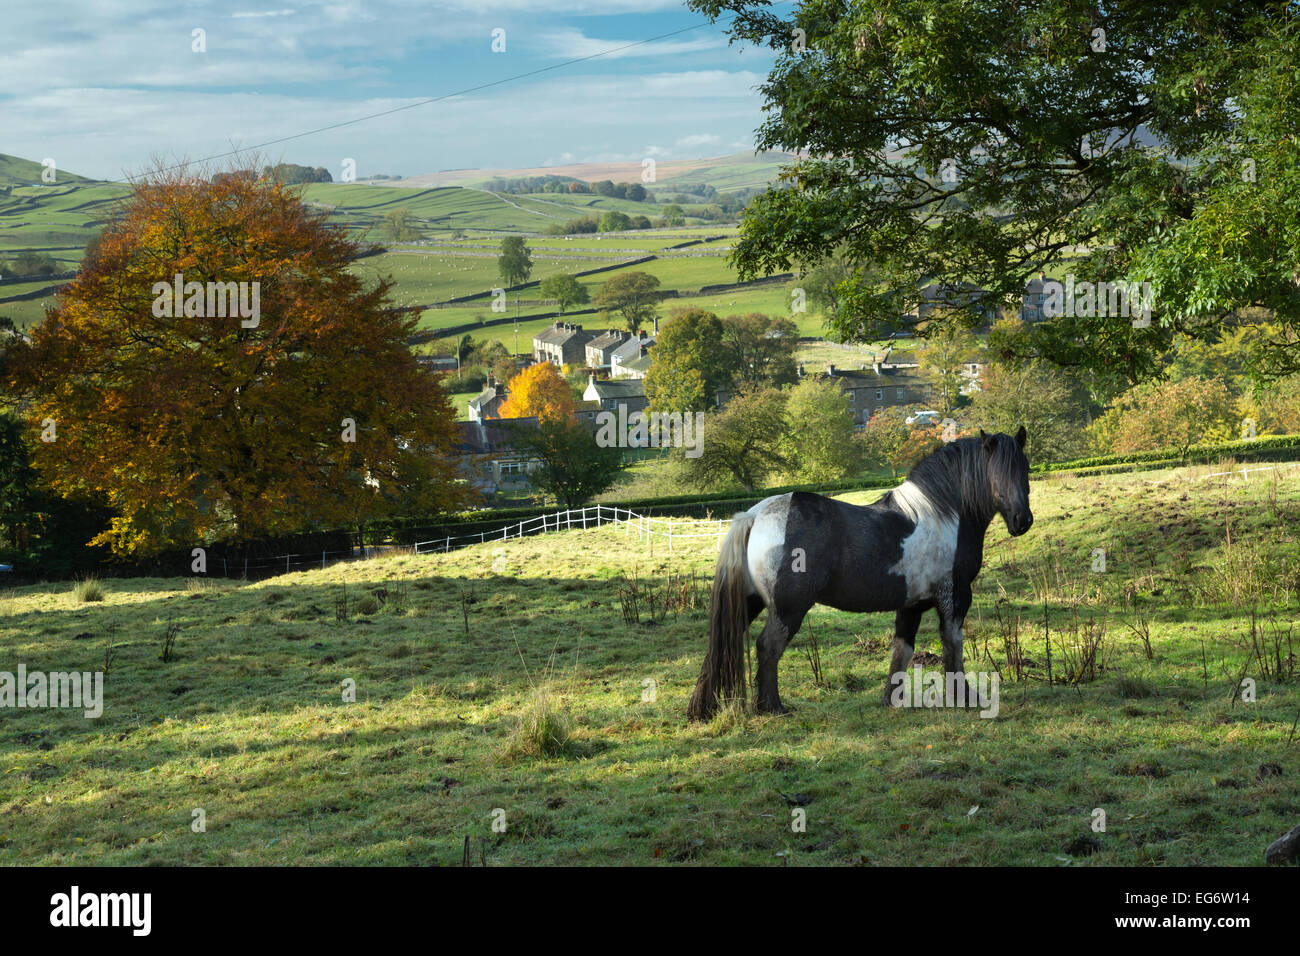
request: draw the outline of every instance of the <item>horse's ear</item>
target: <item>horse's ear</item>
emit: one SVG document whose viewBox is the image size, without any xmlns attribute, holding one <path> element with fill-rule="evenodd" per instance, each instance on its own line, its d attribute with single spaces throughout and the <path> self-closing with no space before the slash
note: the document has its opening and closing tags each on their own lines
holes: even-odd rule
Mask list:
<svg viewBox="0 0 1300 956">
<path fill-rule="evenodd" d="M 991 453 L 994 448 L 994 441 L 993 437 L 986 434 L 984 430 L 980 429 L 979 434 L 983 450 Z"/>
<path fill-rule="evenodd" d="M 1015 436 L 1015 439 L 1019 447 L 1023 450 L 1027 440 L 1027 432 L 1025 427 L 1021 424 Z"/>
</svg>

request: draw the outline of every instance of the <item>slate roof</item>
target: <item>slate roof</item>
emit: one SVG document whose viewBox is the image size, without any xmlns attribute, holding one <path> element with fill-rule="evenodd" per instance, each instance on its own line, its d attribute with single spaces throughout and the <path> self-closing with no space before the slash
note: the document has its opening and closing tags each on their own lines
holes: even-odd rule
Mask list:
<svg viewBox="0 0 1300 956">
<path fill-rule="evenodd" d="M 493 419 L 477 422 L 458 422 L 459 436 L 453 447 L 458 453 L 470 455 L 479 455 L 509 453 L 513 451 L 511 440 L 511 430 L 516 427 L 535 430 L 539 427 L 539 420 L 534 416 L 506 419 Z"/>
</svg>

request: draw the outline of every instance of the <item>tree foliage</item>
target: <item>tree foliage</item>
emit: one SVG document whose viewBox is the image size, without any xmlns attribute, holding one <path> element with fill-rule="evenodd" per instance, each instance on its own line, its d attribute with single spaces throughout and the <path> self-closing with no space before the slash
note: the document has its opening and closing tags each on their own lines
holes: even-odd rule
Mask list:
<svg viewBox="0 0 1300 956">
<path fill-rule="evenodd" d="M 789 475 L 795 482 L 816 483 L 836 481 L 857 474 L 864 466 L 865 446 L 854 425 L 850 397 L 833 381 L 809 375 L 789 390 L 786 411 L 789 426 L 782 449 L 783 455 L 789 463 Z"/>
<path fill-rule="evenodd" d="M 634 334 L 644 325 L 652 322 L 657 314 L 657 303 L 660 297 L 660 279 L 645 272 L 620 272 L 603 284 L 596 294 L 593 304 L 606 315 L 617 311 L 622 315 L 628 331 Z"/>
<path fill-rule="evenodd" d="M 734 481 L 750 492 L 763 484 L 770 475 L 791 469 L 791 462 L 783 448 L 789 426 L 786 410 L 788 396 L 781 388 L 768 388 L 736 394 L 722 411 L 707 415 L 703 423 L 702 451 L 698 458 L 686 458 L 686 474 L 690 480 L 703 486 L 715 486 Z"/>
<path fill-rule="evenodd" d="M 772 48 L 776 61 L 762 89 L 767 116 L 755 146 L 798 153 L 782 184 L 748 204 L 733 261 L 744 279 L 813 265 L 838 252 L 846 256 L 855 272 L 838 286 L 833 328 L 841 337 L 872 341 L 915 326 L 920 289 L 927 283 L 971 282 L 988 291 L 991 305 L 1018 305 L 1027 280 L 1040 272 L 1073 273 L 1082 281 L 1150 281 L 1155 304 L 1149 325 L 1102 314 L 1056 317 L 1029 328 L 1027 355 L 1135 382 L 1151 375 L 1176 332 L 1203 337 L 1239 317 L 1277 322 L 1285 332 L 1267 352 L 1272 372 L 1300 369 L 1300 205 L 1299 83 L 1300 24 L 1289 4 L 1213 0 L 1192 4 L 1081 4 L 1071 0 L 974 4 L 932 0 L 888 4 L 806 3 L 786 8 L 745 0 L 689 0 L 689 6 L 716 19 L 727 16 L 732 39 Z M 971 328 L 981 320 L 974 302 L 962 317 Z"/>
<path fill-rule="evenodd" d="M 510 381 L 509 395 L 498 411 L 501 418 L 517 418 L 535 416 L 544 421 L 567 420 L 573 416 L 576 406 L 572 388 L 551 362 L 537 362 L 516 374 Z"/>
<path fill-rule="evenodd" d="M 797 379 L 797 365 L 794 355 L 799 336 L 797 327 L 790 319 L 783 317 L 771 317 L 757 313 L 750 313 L 744 316 L 729 316 L 722 320 L 722 345 L 731 374 L 732 385 L 736 388 L 754 388 L 765 384 L 778 385 L 793 384 Z"/>
<path fill-rule="evenodd" d="M 624 466 L 622 451 L 616 447 L 600 447 L 586 427 L 572 419 L 560 418 L 544 418 L 537 430 L 515 429 L 514 444 L 517 449 L 540 460 L 542 464 L 529 475 L 530 482 L 542 492 L 554 496 L 565 508 L 575 508 L 611 487 Z"/>
<path fill-rule="evenodd" d="M 1041 360 L 1024 363 L 1014 361 L 989 363 L 980 380 L 980 390 L 972 395 L 972 404 L 960 417 L 971 426 L 994 432 L 1013 434 L 1023 424 L 1029 433 L 1026 451 L 1032 461 L 1043 462 L 1065 460 L 1082 455 L 1086 449 L 1084 436 L 1086 400 L 1081 391 L 1060 368 Z"/>
<path fill-rule="evenodd" d="M 916 357 L 923 375 L 932 386 L 933 394 L 940 399 L 941 410 L 945 415 L 951 414 L 961 398 L 961 389 L 967 380 L 964 374 L 965 366 L 979 358 L 978 343 L 970 332 L 954 324 L 946 324 L 939 328 L 917 348 Z"/>
<path fill-rule="evenodd" d="M 724 325 L 714 313 L 695 307 L 675 312 L 661 327 L 654 347 L 651 351 L 651 364 L 645 379 L 645 391 L 651 407 L 656 410 L 669 412 L 702 411 L 715 407 L 717 390 L 728 388 L 732 378 L 724 345 Z"/>
<path fill-rule="evenodd" d="M 1187 378 L 1177 381 L 1153 381 L 1139 384 L 1124 395 L 1091 426 L 1090 431 L 1096 452 L 1118 454 L 1173 448 L 1183 457 L 1192 445 L 1229 441 L 1240 437 L 1241 418 L 1235 400 L 1222 379 L 1217 377 L 1211 379 Z"/>
<path fill-rule="evenodd" d="M 590 301 L 590 295 L 586 287 L 579 282 L 573 275 L 566 273 L 557 273 L 540 280 L 539 291 L 543 298 L 555 300 L 561 313 L 565 312 L 570 306 L 585 304 Z"/>
<path fill-rule="evenodd" d="M 523 284 L 529 280 L 533 265 L 531 252 L 522 236 L 507 236 L 502 240 L 498 260 L 498 272 L 507 287 Z"/>
<path fill-rule="evenodd" d="M 464 504 L 451 454 L 456 418 L 435 376 L 422 370 L 407 345 L 418 318 L 388 305 L 389 282 L 368 287 L 349 270 L 361 247 L 306 208 L 288 188 L 248 173 L 203 179 L 159 171 L 138 180 L 121 219 L 109 228 L 94 255 L 62 291 L 56 308 L 30 331 L 31 343 L 10 346 L 6 374 L 25 401 L 24 427 L 53 441 L 32 441 L 34 466 L 59 496 L 105 500 L 115 513 L 110 529 L 93 539 L 123 554 L 356 523 L 407 509 L 428 513 Z M 255 320 L 222 314 L 202 292 L 206 283 L 245 283 L 261 291 Z M 184 307 L 160 309 L 158 287 L 170 288 L 178 273 L 199 292 L 185 290 Z"/>
</svg>

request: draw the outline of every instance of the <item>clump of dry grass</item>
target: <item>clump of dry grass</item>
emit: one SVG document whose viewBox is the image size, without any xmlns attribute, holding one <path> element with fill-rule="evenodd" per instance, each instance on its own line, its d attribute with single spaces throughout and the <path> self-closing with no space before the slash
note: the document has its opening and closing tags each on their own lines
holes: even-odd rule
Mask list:
<svg viewBox="0 0 1300 956">
<path fill-rule="evenodd" d="M 105 597 L 105 592 L 101 583 L 96 575 L 88 574 L 75 582 L 72 592 L 75 600 L 79 603 L 102 602 Z"/>
<path fill-rule="evenodd" d="M 559 696 L 548 683 L 534 688 L 511 734 L 506 752 L 507 757 L 557 757 L 566 755 L 572 750 L 571 714 L 563 698 Z"/>
</svg>

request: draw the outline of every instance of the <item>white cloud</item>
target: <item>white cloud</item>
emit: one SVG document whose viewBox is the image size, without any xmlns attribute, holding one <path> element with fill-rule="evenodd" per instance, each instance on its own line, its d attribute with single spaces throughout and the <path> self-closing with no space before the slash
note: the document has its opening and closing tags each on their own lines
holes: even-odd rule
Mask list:
<svg viewBox="0 0 1300 956">
<path fill-rule="evenodd" d="M 589 37 L 578 29 L 565 29 L 542 34 L 540 39 L 548 49 L 548 56 L 559 59 L 572 59 L 599 55 L 604 59 L 619 59 L 627 57 L 680 56 L 686 54 L 719 50 L 726 47 L 726 39 L 718 35 L 708 35 L 687 39 L 669 39 L 640 43 L 636 39 L 606 40 Z"/>
</svg>

